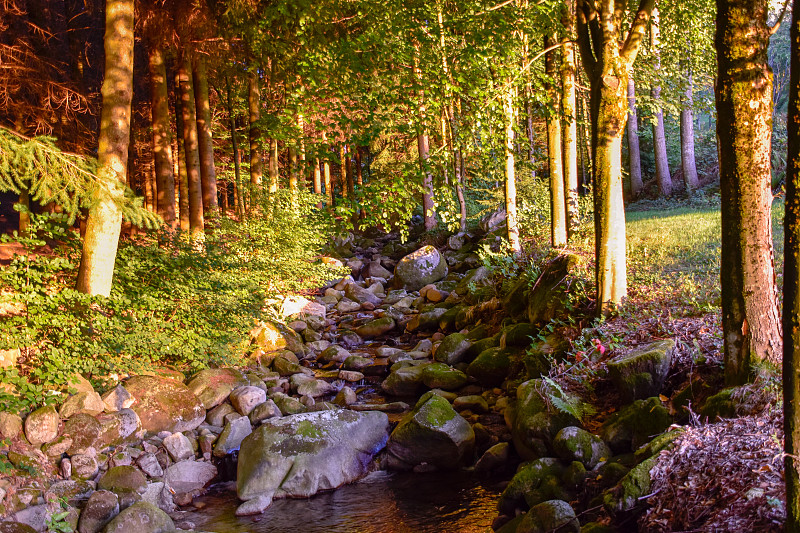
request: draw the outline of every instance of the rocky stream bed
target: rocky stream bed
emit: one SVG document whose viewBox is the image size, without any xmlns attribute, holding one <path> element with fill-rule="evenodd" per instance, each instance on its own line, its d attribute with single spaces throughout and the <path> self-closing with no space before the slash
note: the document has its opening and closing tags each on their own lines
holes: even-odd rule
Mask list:
<svg viewBox="0 0 800 533">
<path fill-rule="evenodd" d="M 659 454 L 681 431 L 665 432 L 674 420 L 658 396 L 668 372 L 674 344 L 669 339 L 626 350 L 607 363 L 608 375 L 623 405 L 589 432 L 577 416 L 583 401 L 547 378 L 551 363 L 568 351 L 569 341 L 560 333 L 542 329 L 551 319 L 565 315 L 566 282 L 578 259 L 568 255 L 549 260 L 533 284 L 523 279 L 501 297 L 489 289 L 492 279 L 477 257 L 478 236 L 454 235 L 443 248 L 402 244 L 384 235 L 341 242 L 335 254 L 353 275 L 333 281 L 313 298 L 291 296 L 281 302 L 282 321 L 264 322 L 251 332 L 251 367 L 206 369 L 188 378 L 170 369 L 129 378 L 100 395 L 85 379 L 77 378 L 73 393 L 59 407 L 46 406 L 25 416 L 0 411 L 0 432 L 6 444 L 3 453 L 20 470 L 0 476 L 0 533 L 55 531 L 157 533 L 171 531 L 289 531 L 293 523 L 303 531 L 465 531 L 537 532 L 542 531 L 635 531 L 636 512 L 650 488 L 649 472 Z"/>
</svg>

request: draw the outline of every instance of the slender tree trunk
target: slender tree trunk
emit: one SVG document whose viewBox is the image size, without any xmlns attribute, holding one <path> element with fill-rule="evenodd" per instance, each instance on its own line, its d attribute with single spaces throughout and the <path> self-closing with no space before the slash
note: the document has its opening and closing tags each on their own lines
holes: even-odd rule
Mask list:
<svg viewBox="0 0 800 533">
<path fill-rule="evenodd" d="M 330 169 L 330 163 L 327 158 L 323 162 L 323 176 L 325 191 L 329 209 L 333 209 L 335 198 Z M 327 140 L 326 134 L 323 130 L 322 135 L 322 140 L 324 144 Z M 329 152 L 328 148 L 325 152 Z"/>
<path fill-rule="evenodd" d="M 193 55 L 192 69 L 195 97 L 198 135 L 203 206 L 206 214 L 218 210 L 218 203 L 217 186 L 211 126 L 211 114 L 205 56 L 196 52 Z"/>
<path fill-rule="evenodd" d="M 346 144 L 341 144 L 339 148 L 340 172 L 340 181 L 342 189 L 342 196 L 343 196 L 349 199 L 351 198 L 349 183 L 351 178 L 348 175 L 348 169 L 349 165 L 347 162 Z"/>
<path fill-rule="evenodd" d="M 178 185 L 179 193 L 179 204 L 180 228 L 183 231 L 190 231 L 190 226 L 188 180 L 188 175 L 186 165 L 186 154 L 184 140 L 184 124 L 181 101 L 180 76 L 180 70 L 176 64 L 175 83 L 175 93 L 176 139 L 178 158 L 177 156 L 178 173 L 179 181 Z"/>
<path fill-rule="evenodd" d="M 298 189 L 298 163 L 297 150 L 293 147 L 289 147 L 288 152 L 289 166 L 290 164 L 289 175 L 289 190 L 293 195 L 297 193 Z"/>
<path fill-rule="evenodd" d="M 672 184 L 667 154 L 663 115 L 663 111 L 660 105 L 661 85 L 656 83 L 652 86 L 651 95 L 657 106 L 653 127 L 653 135 L 655 155 L 656 176 L 661 195 L 667 197 L 672 196 Z M 658 9 L 654 7 L 651 20 L 651 48 L 655 56 L 657 77 L 660 76 L 660 31 Z"/>
<path fill-rule="evenodd" d="M 687 192 L 691 192 L 699 187 L 699 182 L 695 158 L 694 133 L 693 102 L 693 85 L 691 73 L 690 71 L 687 76 L 686 87 L 683 98 L 680 122 L 681 148 L 681 158 L 684 181 Z"/>
<path fill-rule="evenodd" d="M 800 44 L 800 2 L 794 2 L 793 7 L 793 17 L 791 29 L 790 78 L 787 128 L 788 142 L 785 212 L 785 224 L 783 308 L 783 319 L 782 324 L 784 335 L 782 376 L 783 380 L 784 450 L 784 473 L 786 488 L 786 515 L 785 532 L 790 533 L 800 533 L 800 435 L 800 410 L 797 405 L 800 400 L 800 325 Z"/>
<path fill-rule="evenodd" d="M 155 43 L 151 43 L 149 53 L 149 63 L 151 96 L 152 140 L 156 181 L 157 212 L 169 228 L 176 229 L 177 223 L 175 208 L 175 183 L 173 171 L 172 150 L 170 136 L 169 105 L 166 66 L 161 49 Z"/>
<path fill-rule="evenodd" d="M 314 162 L 313 177 L 313 184 L 314 192 L 317 196 L 322 194 L 322 176 L 319 158 L 315 158 Z M 324 204 L 320 201 L 317 205 L 317 209 L 322 209 Z"/>
<path fill-rule="evenodd" d="M 229 118 L 231 141 L 234 164 L 235 203 L 238 212 L 240 206 L 238 200 L 241 181 L 241 158 L 238 143 L 235 116 L 231 92 L 230 82 L 226 75 L 226 93 Z M 242 209 L 238 216 L 244 216 L 244 210 Z"/>
<path fill-rule="evenodd" d="M 279 185 L 279 154 L 278 139 L 270 139 L 270 146 L 269 173 L 270 180 L 269 185 L 269 194 L 272 195 L 278 191 Z"/>
<path fill-rule="evenodd" d="M 631 194 L 632 199 L 637 199 L 641 193 L 643 186 L 638 130 L 638 118 L 636 104 L 635 83 L 633 78 L 629 76 L 627 92 L 629 116 L 627 122 L 628 146 L 629 150 L 630 170 Z"/>
<path fill-rule="evenodd" d="M 418 93 L 418 115 L 421 125 L 417 137 L 418 152 L 420 165 L 423 175 L 423 206 L 424 226 L 427 232 L 436 227 L 437 223 L 434 210 L 433 193 L 433 177 L 428 167 L 429 151 L 429 139 L 425 124 L 426 111 L 424 90 L 420 89 Z M 422 84 L 422 76 L 418 65 L 419 59 L 419 43 L 415 44 L 416 51 L 414 58 L 414 74 L 421 88 Z"/>
<path fill-rule="evenodd" d="M 554 83 L 546 82 L 546 89 L 553 111 L 547 115 L 548 163 L 550 191 L 551 226 L 551 244 L 555 247 L 562 247 L 566 244 L 567 238 L 566 204 L 565 195 L 565 183 L 563 174 L 561 122 L 560 115 L 560 93 Z M 552 79 L 557 79 L 556 51 L 552 50 L 545 54 L 545 74 Z M 544 44 L 546 50 L 557 43 L 555 35 L 545 37 Z"/>
<path fill-rule="evenodd" d="M 18 230 L 20 235 L 26 237 L 29 235 L 29 229 L 31 221 L 30 212 L 30 196 L 28 190 L 22 190 L 19 195 L 19 205 L 23 207 L 23 210 L 19 211 L 19 221 Z"/>
<path fill-rule="evenodd" d="M 261 133 L 258 126 L 258 122 L 260 118 L 260 105 L 261 107 L 258 73 L 256 68 L 252 67 L 249 73 L 248 80 L 248 99 L 249 121 L 250 163 L 250 184 L 254 193 L 261 187 L 263 173 L 262 168 L 262 154 Z"/>
<path fill-rule="evenodd" d="M 87 294 L 109 296 L 111 288 L 122 218 L 121 212 L 116 202 L 121 200 L 126 173 L 130 138 L 131 103 L 133 91 L 134 11 L 134 0 L 106 0 L 105 51 L 105 76 L 101 91 L 102 95 L 98 157 L 98 174 L 100 182 L 89 212 L 77 282 L 77 291 Z"/>
<path fill-rule="evenodd" d="M 509 85 L 504 96 L 505 134 L 505 156 L 506 160 L 505 179 L 505 203 L 507 218 L 507 236 L 510 247 L 515 254 L 521 253 L 521 248 L 516 201 L 515 162 L 514 149 L 514 121 L 515 117 L 513 96 L 513 89 L 509 79 Z"/>
<path fill-rule="evenodd" d="M 191 70 L 191 62 L 188 54 L 184 54 L 184 58 L 179 64 L 181 104 L 183 123 L 183 132 L 188 188 L 188 200 L 190 231 L 193 239 L 203 239 L 204 223 L 201 180 L 199 146 L 193 85 Z"/>
<path fill-rule="evenodd" d="M 767 61 L 769 30 L 767 23 L 768 3 L 749 0 L 717 0 L 717 22 L 715 43 L 718 57 L 718 79 L 716 91 L 717 129 L 720 151 L 721 222 L 722 228 L 721 251 L 721 297 L 726 383 L 733 385 L 746 382 L 751 377 L 751 361 L 767 360 L 777 364 L 782 345 L 772 250 L 770 169 L 772 100 L 772 73 Z"/>
<path fill-rule="evenodd" d="M 568 237 L 572 235 L 578 228 L 580 221 L 579 204 L 577 117 L 576 94 L 576 65 L 574 45 L 575 33 L 574 25 L 575 15 L 575 0 L 569 0 L 562 14 L 562 23 L 564 27 L 564 35 L 562 39 L 562 66 L 561 70 L 562 88 L 562 109 L 565 120 L 563 131 L 563 146 L 566 212 Z"/>
</svg>

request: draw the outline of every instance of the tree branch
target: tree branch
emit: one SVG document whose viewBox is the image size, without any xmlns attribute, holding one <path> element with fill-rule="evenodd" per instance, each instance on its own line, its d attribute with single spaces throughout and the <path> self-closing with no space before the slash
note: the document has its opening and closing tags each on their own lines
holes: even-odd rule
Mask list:
<svg viewBox="0 0 800 533">
<path fill-rule="evenodd" d="M 589 24 L 590 14 L 587 0 L 580 0 L 576 10 L 576 28 L 577 40 L 582 62 L 590 80 L 595 79 L 598 67 L 598 62 L 593 53 L 592 48 Z M 596 13 L 594 15 L 596 19 Z"/>
<path fill-rule="evenodd" d="M 655 5 L 655 0 L 641 0 L 634 20 L 625 43 L 622 48 L 620 55 L 625 62 L 630 66 L 635 59 Z"/>
<path fill-rule="evenodd" d="M 779 30 L 784 17 L 787 11 L 788 6 L 791 0 L 785 0 L 783 5 L 782 10 L 775 24 L 770 28 L 769 35 L 771 36 L 775 34 Z"/>
</svg>

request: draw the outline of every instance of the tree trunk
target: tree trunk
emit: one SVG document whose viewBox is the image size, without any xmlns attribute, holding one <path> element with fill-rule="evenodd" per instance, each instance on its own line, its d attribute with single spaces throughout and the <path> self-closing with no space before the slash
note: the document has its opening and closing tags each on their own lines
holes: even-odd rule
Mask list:
<svg viewBox="0 0 800 533">
<path fill-rule="evenodd" d="M 209 100 L 209 92 L 205 56 L 196 52 L 193 56 L 192 71 L 194 86 L 199 146 L 202 194 L 204 213 L 209 213 L 218 209 L 218 200 L 216 174 L 214 162 L 214 154 L 211 123 L 211 112 Z"/>
<path fill-rule="evenodd" d="M 783 362 L 784 460 L 784 473 L 786 488 L 786 515 L 785 532 L 790 533 L 800 533 L 800 456 L 800 411 L 797 406 L 800 399 L 800 377 L 797 372 L 800 367 L 800 45 L 800 2 L 794 2 L 793 7 L 793 19 L 791 29 L 790 82 L 787 125 L 788 141 L 785 212 L 785 224 L 783 308 L 783 320 L 782 325 L 784 333 Z"/>
<path fill-rule="evenodd" d="M 188 54 L 184 54 L 184 58 L 179 64 L 181 104 L 183 123 L 183 131 L 184 147 L 186 158 L 186 168 L 188 187 L 188 203 L 190 230 L 193 239 L 203 239 L 204 223 L 200 166 L 199 146 L 193 85 L 191 70 L 191 62 Z"/>
<path fill-rule="evenodd" d="M 289 173 L 289 190 L 293 195 L 297 193 L 298 189 L 298 163 L 297 150 L 293 147 L 289 147 L 288 152 L 289 166 L 290 164 Z"/>
<path fill-rule="evenodd" d="M 180 227 L 181 231 L 189 231 L 190 227 L 188 181 L 188 177 L 186 167 L 186 154 L 184 142 L 184 124 L 182 111 L 180 85 L 180 69 L 176 67 L 175 80 L 175 106 L 176 128 L 177 160 L 179 183 L 178 182 L 179 195 L 178 206 L 179 204 Z"/>
<path fill-rule="evenodd" d="M 172 229 L 176 229 L 177 225 L 175 209 L 175 183 L 173 171 L 172 150 L 170 137 L 169 106 L 166 67 L 162 52 L 158 45 L 151 43 L 149 53 L 149 65 L 151 96 L 152 138 L 153 153 L 156 182 L 157 212 L 161 217 L 166 225 Z"/>
<path fill-rule="evenodd" d="M 560 93 L 554 83 L 547 81 L 546 88 L 548 98 L 553 108 L 547 115 L 548 163 L 550 191 L 551 229 L 551 243 L 553 247 L 563 247 L 567 240 L 567 225 L 566 216 L 565 183 L 563 173 L 561 124 L 560 113 Z M 545 73 L 549 79 L 557 79 L 557 71 L 555 50 L 551 50 L 545 54 Z M 545 49 L 556 45 L 556 36 L 546 36 L 544 43 Z"/>
<path fill-rule="evenodd" d="M 261 133 L 258 126 L 258 122 L 260 118 L 260 94 L 258 72 L 255 67 L 251 67 L 248 78 L 248 99 L 249 121 L 250 163 L 250 183 L 254 193 L 261 187 L 263 173 L 262 168 L 262 156 Z"/>
<path fill-rule="evenodd" d="M 322 176 L 319 158 L 315 158 L 314 162 L 313 177 L 313 184 L 314 192 L 317 196 L 322 194 Z M 320 201 L 317 205 L 317 209 L 322 209 L 324 204 Z"/>
<path fill-rule="evenodd" d="M 269 194 L 272 195 L 278 191 L 279 185 L 279 160 L 278 139 L 271 139 L 270 142 L 269 175 L 270 179 L 269 186 Z"/>
<path fill-rule="evenodd" d="M 29 229 L 31 221 L 30 212 L 30 196 L 28 190 L 22 190 L 19 195 L 19 199 L 18 203 L 23 209 L 19 213 L 19 219 L 18 230 L 20 236 L 29 237 Z"/>
<path fill-rule="evenodd" d="M 330 163 L 326 157 L 323 162 L 323 180 L 329 209 L 333 209 L 335 197 L 334 196 L 334 191 L 331 176 L 330 167 Z M 322 135 L 322 140 L 324 144 L 327 140 L 326 134 L 323 130 Z M 329 152 L 329 149 L 326 145 L 326 152 Z"/>
<path fill-rule="evenodd" d="M 651 95 L 656 105 L 655 122 L 652 127 L 654 144 L 655 155 L 656 176 L 661 196 L 668 197 L 672 195 L 672 184 L 667 154 L 665 133 L 664 128 L 663 111 L 660 105 L 660 100 L 661 86 L 658 84 L 654 84 L 651 91 Z M 660 74 L 660 33 L 658 9 L 653 9 L 651 24 L 651 47 L 655 57 L 657 78 Z"/>
<path fill-rule="evenodd" d="M 232 148 L 234 164 L 234 196 L 237 213 L 240 217 L 244 217 L 244 209 L 240 209 L 240 203 L 239 199 L 240 195 L 241 175 L 241 160 L 240 151 L 238 145 L 236 123 L 231 93 L 230 81 L 226 76 L 226 91 L 228 112 L 229 116 L 230 130 Z"/>
<path fill-rule="evenodd" d="M 562 88 L 562 109 L 565 122 L 562 133 L 563 137 L 563 148 L 566 210 L 568 238 L 577 230 L 580 222 L 579 203 L 577 124 L 576 88 L 576 65 L 574 45 L 574 32 L 575 0 L 569 0 L 562 14 L 562 23 L 564 27 L 564 35 L 562 39 L 562 66 L 561 70 Z"/>
<path fill-rule="evenodd" d="M 340 174 L 340 181 L 342 189 L 342 196 L 343 196 L 349 199 L 351 198 L 349 185 L 350 179 L 348 175 L 348 168 L 349 166 L 347 162 L 346 145 L 342 143 L 339 148 Z"/>
<path fill-rule="evenodd" d="M 721 296 L 726 382 L 730 385 L 745 383 L 751 376 L 751 361 L 767 360 L 777 364 L 782 342 L 775 282 L 771 224 L 770 166 L 772 111 L 772 73 L 767 61 L 769 30 L 767 23 L 768 3 L 749 0 L 717 0 L 717 25 L 715 41 L 718 58 L 718 80 L 716 89 L 717 131 L 720 148 L 721 223 L 722 227 L 721 252 Z"/>
<path fill-rule="evenodd" d="M 681 158 L 684 181 L 687 192 L 691 192 L 699 187 L 699 182 L 695 159 L 694 132 L 693 105 L 693 85 L 691 73 L 690 71 L 687 76 L 686 87 L 683 98 L 680 122 L 681 148 Z"/>
<path fill-rule="evenodd" d="M 131 103 L 133 91 L 134 9 L 134 0 L 106 0 L 105 47 L 105 75 L 101 91 L 102 100 L 98 154 L 98 174 L 100 182 L 89 211 L 76 289 L 80 292 L 92 295 L 109 296 L 111 288 L 122 218 L 117 202 L 122 198 L 127 166 L 130 137 Z"/>
<path fill-rule="evenodd" d="M 638 129 L 638 118 L 636 106 L 636 102 L 635 83 L 633 78 L 629 77 L 627 90 L 628 106 L 628 114 L 627 127 L 630 169 L 631 197 L 634 200 L 638 198 L 642 191 L 643 187 Z"/>
<path fill-rule="evenodd" d="M 505 156 L 506 160 L 505 185 L 505 203 L 507 218 L 507 236 L 510 247 L 515 254 L 521 253 L 521 245 L 519 232 L 516 202 L 515 161 L 514 150 L 514 113 L 513 90 L 509 81 L 509 85 L 504 96 L 505 138 Z"/>
</svg>

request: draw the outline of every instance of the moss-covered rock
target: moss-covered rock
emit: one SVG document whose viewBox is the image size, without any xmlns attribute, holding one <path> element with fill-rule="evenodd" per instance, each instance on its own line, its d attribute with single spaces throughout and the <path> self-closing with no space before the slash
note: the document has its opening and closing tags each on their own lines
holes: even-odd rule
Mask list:
<svg viewBox="0 0 800 533">
<path fill-rule="evenodd" d="M 668 411 L 657 396 L 644 400 L 638 400 L 610 416 L 601 428 L 601 437 L 615 453 L 622 453 L 629 452 L 648 442 L 654 437 L 664 432 L 670 425 L 672 421 Z"/>
<path fill-rule="evenodd" d="M 295 353 L 301 354 L 304 353 L 304 346 L 302 340 L 298 334 L 293 330 L 281 323 L 272 321 L 268 321 L 263 323 L 260 327 L 255 329 L 251 334 L 254 344 L 260 347 L 266 352 L 287 349 Z"/>
<path fill-rule="evenodd" d="M 420 400 L 413 410 L 402 419 L 391 435 L 387 447 L 388 466 L 393 469 L 407 470 L 423 463 L 436 468 L 445 469 L 457 468 L 467 458 L 472 459 L 475 442 L 475 435 L 469 423 L 457 413 L 446 399 L 434 394 L 426 394 Z"/>
<path fill-rule="evenodd" d="M 719 418 L 732 418 L 736 416 L 737 408 L 740 402 L 734 394 L 740 389 L 737 387 L 731 387 L 722 390 L 708 398 L 703 405 L 700 411 L 701 416 L 708 418 L 709 421 L 715 421 Z"/>
<path fill-rule="evenodd" d="M 220 368 L 216 369 L 210 368 L 199 371 L 187 384 L 187 387 L 201 402 L 206 410 L 210 409 L 222 403 L 235 388 L 249 384 L 248 380 L 241 371 L 231 368 Z"/>
<path fill-rule="evenodd" d="M 422 379 L 423 372 L 426 365 L 409 365 L 393 370 L 381 384 L 382 390 L 388 394 L 395 396 L 412 396 L 418 393 L 424 385 Z M 409 363 L 411 361 L 402 361 L 396 364 Z"/>
<path fill-rule="evenodd" d="M 428 331 L 437 329 L 439 326 L 439 320 L 447 311 L 447 309 L 436 307 L 427 311 L 414 315 L 412 319 L 406 324 L 406 328 L 409 332 L 418 331 Z"/>
<path fill-rule="evenodd" d="M 45 406 L 31 412 L 26 418 L 24 423 L 25 435 L 30 443 L 36 446 L 49 442 L 55 439 L 58 435 L 60 419 L 58 414 L 53 406 Z"/>
<path fill-rule="evenodd" d="M 466 374 L 443 363 L 433 363 L 423 367 L 422 376 L 422 381 L 428 388 L 436 388 L 446 390 L 455 390 L 465 385 L 468 379 Z"/>
<path fill-rule="evenodd" d="M 562 480 L 566 470 L 565 465 L 559 460 L 555 458 L 540 458 L 521 465 L 503 492 L 498 502 L 498 509 L 501 513 L 514 516 L 518 510 L 525 510 L 544 501 L 552 499 L 569 499 L 570 496 Z"/>
<path fill-rule="evenodd" d="M 180 432 L 193 430 L 201 424 L 205 418 L 206 411 L 199 399 L 183 384 L 174 380 L 153 376 L 135 376 L 125 382 L 125 386 L 128 391 L 135 399 L 132 408 L 139 418 L 143 429 L 156 433 L 160 431 Z"/>
<path fill-rule="evenodd" d="M 507 326 L 502 331 L 499 345 L 504 348 L 507 347 L 526 347 L 532 344 L 533 339 L 540 329 L 528 323 L 519 323 Z"/>
<path fill-rule="evenodd" d="M 484 387 L 494 387 L 499 385 L 505 380 L 508 375 L 511 364 L 510 356 L 512 352 L 507 349 L 503 349 L 499 347 L 486 349 L 476 357 L 469 365 L 466 371 L 467 374 L 477 379 Z"/>
<path fill-rule="evenodd" d="M 466 352 L 463 357 L 463 360 L 469 362 L 473 361 L 480 353 L 491 348 L 499 347 L 499 334 L 494 336 L 486 338 L 482 338 L 474 342 Z"/>
<path fill-rule="evenodd" d="M 135 492 L 141 494 L 146 490 L 147 485 L 147 481 L 143 473 L 135 467 L 127 465 L 125 466 L 116 466 L 109 469 L 98 481 L 98 489 L 103 490 L 107 490 L 115 493 L 128 492 Z"/>
<path fill-rule="evenodd" d="M 571 506 L 566 501 L 560 500 L 550 500 L 541 503 L 531 508 L 517 527 L 516 533 L 547 533 L 555 531 L 566 533 L 580 533 L 580 524 Z"/>
<path fill-rule="evenodd" d="M 527 315 L 530 322 L 536 325 L 543 325 L 555 318 L 562 316 L 565 311 L 568 283 L 567 277 L 580 263 L 580 258 L 573 254 L 566 254 L 557 257 L 546 265 L 528 293 Z"/>
<path fill-rule="evenodd" d="M 514 418 L 511 422 L 513 442 L 516 450 L 523 459 L 530 460 L 545 456 L 552 447 L 552 440 L 561 429 L 568 426 L 577 426 L 581 423 L 573 416 L 562 412 L 551 412 L 548 404 L 543 396 L 558 394 L 552 387 L 542 380 L 534 379 L 525 382 L 518 386 L 516 393 L 516 402 L 514 410 Z"/>
<path fill-rule="evenodd" d="M 434 246 L 427 245 L 403 257 L 397 264 L 394 271 L 394 282 L 396 287 L 411 291 L 416 291 L 427 285 L 443 279 L 448 273 L 447 263 Z"/>
<path fill-rule="evenodd" d="M 490 276 L 489 270 L 485 267 L 482 266 L 466 272 L 464 277 L 459 281 L 454 290 L 455 293 L 462 296 L 468 293 L 471 287 L 479 286 L 488 283 Z"/>
<path fill-rule="evenodd" d="M 449 365 L 453 365 L 462 361 L 467 351 L 472 346 L 472 342 L 464 335 L 460 333 L 454 333 L 444 338 L 436 350 L 434 357 L 436 361 Z"/>
<path fill-rule="evenodd" d="M 358 327 L 355 331 L 363 338 L 372 338 L 387 333 L 396 327 L 395 321 L 390 317 L 383 317 L 368 322 Z"/>
<path fill-rule="evenodd" d="M 527 297 L 529 283 L 527 277 L 522 276 L 510 285 L 507 292 L 502 299 L 503 308 L 509 317 L 516 318 L 524 316 L 526 311 L 528 302 Z"/>
<path fill-rule="evenodd" d="M 604 441 L 595 435 L 587 431 L 575 426 L 569 426 L 560 430 L 553 439 L 553 447 L 556 453 L 563 459 L 569 461 L 578 461 L 583 464 L 586 468 L 594 468 L 599 462 L 604 461 L 611 457 L 611 451 Z"/>
<path fill-rule="evenodd" d="M 622 355 L 612 358 L 607 364 L 610 378 L 625 401 L 629 402 L 638 399 L 642 399 L 657 395 L 660 392 L 669 370 L 675 346 L 674 340 L 662 340 L 640 347 Z"/>
<path fill-rule="evenodd" d="M 619 483 L 616 487 L 607 491 L 603 496 L 603 504 L 605 508 L 610 514 L 614 514 L 628 512 L 645 505 L 638 499 L 650 493 L 651 482 L 650 471 L 655 464 L 657 458 L 653 457 L 641 463 L 632 469 Z"/>
<path fill-rule="evenodd" d="M 168 515 L 163 511 L 151 503 L 141 501 L 135 503 L 118 514 L 104 529 L 102 533 L 171 533 L 176 531 L 176 527 Z"/>
<path fill-rule="evenodd" d="M 657 436 L 649 442 L 640 447 L 635 451 L 634 456 L 638 463 L 650 457 L 654 456 L 663 450 L 671 448 L 675 440 L 685 433 L 685 428 L 677 428 L 673 430 Z"/>
<path fill-rule="evenodd" d="M 452 331 L 455 327 L 455 322 L 457 317 L 463 306 L 459 305 L 456 305 L 447 310 L 439 319 L 439 327 L 443 332 Z"/>
</svg>

